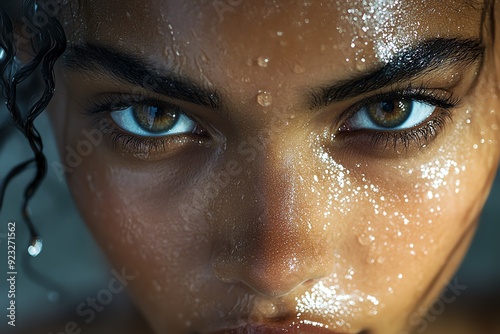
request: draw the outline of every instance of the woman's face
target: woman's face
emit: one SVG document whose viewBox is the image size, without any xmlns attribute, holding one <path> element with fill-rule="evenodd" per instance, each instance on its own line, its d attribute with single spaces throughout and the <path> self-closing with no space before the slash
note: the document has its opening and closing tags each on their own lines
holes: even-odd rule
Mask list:
<svg viewBox="0 0 500 334">
<path fill-rule="evenodd" d="M 115 267 L 138 276 L 128 285 L 141 311 L 158 333 L 209 333 L 239 328 L 238 333 L 276 332 L 309 333 L 395 333 L 419 322 L 417 317 L 449 280 L 470 241 L 499 160 L 500 118 L 497 95 L 495 54 L 483 2 L 459 0 L 435 1 L 208 1 L 188 2 L 157 0 L 142 1 L 88 0 L 62 12 L 70 44 L 57 68 L 58 90 L 50 110 L 60 146 L 63 167 L 55 171 L 66 176 L 80 211 Z M 460 287 L 447 291 L 448 299 Z"/>
</svg>

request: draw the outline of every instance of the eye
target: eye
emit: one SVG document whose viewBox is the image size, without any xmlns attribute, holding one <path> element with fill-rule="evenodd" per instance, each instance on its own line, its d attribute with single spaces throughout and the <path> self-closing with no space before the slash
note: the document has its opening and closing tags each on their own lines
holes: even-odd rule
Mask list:
<svg viewBox="0 0 500 334">
<path fill-rule="evenodd" d="M 142 104 L 143 105 L 131 106 L 125 109 L 111 112 L 111 117 L 116 124 L 125 131 L 139 136 L 150 137 L 157 137 L 174 135 L 178 134 L 195 133 L 198 127 L 197 123 L 173 106 L 152 105 Z"/>
<path fill-rule="evenodd" d="M 376 130 L 403 130 L 412 128 L 424 122 L 433 114 L 437 107 L 428 103 L 409 99 L 397 99 L 393 100 L 385 100 L 369 104 L 364 106 L 355 112 L 350 118 L 344 126 L 349 130 L 359 130 L 363 129 Z"/>
</svg>

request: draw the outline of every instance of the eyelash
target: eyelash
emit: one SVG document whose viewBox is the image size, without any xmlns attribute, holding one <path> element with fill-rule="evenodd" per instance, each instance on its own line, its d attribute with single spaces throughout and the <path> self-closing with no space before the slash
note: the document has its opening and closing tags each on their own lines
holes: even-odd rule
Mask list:
<svg viewBox="0 0 500 334">
<path fill-rule="evenodd" d="M 451 111 L 459 106 L 460 100 L 454 96 L 451 92 L 438 89 L 429 89 L 422 86 L 415 88 L 409 85 L 406 89 L 399 91 L 377 94 L 361 101 L 349 108 L 344 114 L 342 118 L 344 122 L 349 119 L 364 106 L 383 101 L 411 100 L 430 104 L 436 107 L 431 117 L 421 123 L 416 127 L 411 129 L 382 131 L 374 130 L 351 130 L 344 127 L 343 123 L 338 129 L 337 133 L 341 135 L 345 133 L 353 134 L 359 132 L 365 135 L 369 134 L 370 140 L 373 146 L 381 145 L 384 149 L 392 146 L 396 152 L 399 144 L 408 149 L 412 144 L 416 144 L 418 148 L 423 148 L 435 139 L 445 128 L 447 124 L 453 120 L 453 115 Z"/>
<path fill-rule="evenodd" d="M 384 149 L 392 145 L 396 152 L 400 144 L 406 149 L 415 143 L 419 148 L 423 148 L 435 139 L 444 129 L 448 123 L 452 121 L 452 109 L 458 107 L 460 101 L 447 91 L 422 87 L 413 88 L 410 84 L 405 90 L 377 94 L 361 101 L 350 107 L 341 117 L 344 121 L 335 134 L 340 135 L 368 135 L 373 146 L 381 145 Z M 92 118 L 91 126 L 95 126 L 102 118 L 101 114 L 108 114 L 108 119 L 113 125 L 113 129 L 109 134 L 110 141 L 114 149 L 123 149 L 134 152 L 166 152 L 168 143 L 177 141 L 201 143 L 209 137 L 205 134 L 182 134 L 163 137 L 140 137 L 128 133 L 115 125 L 109 116 L 111 112 L 138 105 L 169 105 L 183 113 L 180 107 L 154 99 L 125 94 L 110 94 L 102 96 L 99 100 L 91 102 L 84 112 Z M 394 101 L 403 99 L 427 103 L 437 108 L 429 119 L 423 122 L 415 128 L 410 129 L 381 131 L 377 130 L 353 130 L 346 128 L 343 124 L 364 106 L 383 101 Z M 194 117 L 187 115 L 198 123 L 203 123 Z"/>
</svg>

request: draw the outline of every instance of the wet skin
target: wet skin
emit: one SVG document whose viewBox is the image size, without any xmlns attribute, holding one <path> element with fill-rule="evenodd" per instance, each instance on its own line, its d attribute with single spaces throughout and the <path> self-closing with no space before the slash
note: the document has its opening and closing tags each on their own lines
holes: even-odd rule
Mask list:
<svg viewBox="0 0 500 334">
<path fill-rule="evenodd" d="M 65 27 L 70 43 L 66 57 L 57 66 L 58 89 L 50 110 L 64 163 L 69 147 L 77 150 L 89 132 L 102 139 L 78 164 L 64 173 L 83 217 L 115 267 L 139 275 L 129 286 L 139 308 L 157 333 L 205 333 L 252 323 L 285 323 L 295 327 L 307 324 L 344 333 L 396 333 L 418 322 L 421 309 L 430 303 L 450 278 L 468 246 L 499 161 L 500 117 L 497 95 L 497 56 L 488 27 L 482 26 L 483 4 L 469 1 L 368 1 L 365 7 L 362 2 L 234 2 L 227 12 L 210 2 L 193 4 L 170 1 L 88 1 L 74 7 Z M 135 110 L 153 105 L 184 113 L 198 124 L 187 133 L 153 137 L 133 135 L 117 124 L 117 112 L 133 105 Z M 440 105 L 406 129 L 361 129 L 359 116 L 367 105 L 376 109 L 385 100 L 397 105 L 413 100 L 422 107 Z"/>
</svg>

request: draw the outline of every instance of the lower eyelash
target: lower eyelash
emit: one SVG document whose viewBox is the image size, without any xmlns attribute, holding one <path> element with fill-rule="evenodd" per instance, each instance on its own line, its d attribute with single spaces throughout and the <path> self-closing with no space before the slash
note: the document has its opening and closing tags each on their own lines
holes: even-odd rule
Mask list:
<svg viewBox="0 0 500 334">
<path fill-rule="evenodd" d="M 445 128 L 447 124 L 453 120 L 451 110 L 443 109 L 431 119 L 423 123 L 417 128 L 399 131 L 373 131 L 371 134 L 371 140 L 374 146 L 383 145 L 384 149 L 392 146 L 396 152 L 400 146 L 408 149 L 411 145 L 415 144 L 420 148 L 424 148 L 438 136 Z"/>
<path fill-rule="evenodd" d="M 191 144 L 195 143 L 204 146 L 208 145 L 208 137 L 196 136 L 196 138 L 185 136 L 187 135 L 173 135 L 166 137 L 139 137 L 119 131 L 114 130 L 108 134 L 108 135 L 111 146 L 115 151 L 124 152 L 131 154 L 139 154 L 149 156 L 149 155 L 164 154 L 171 152 L 174 147 L 179 147 L 179 145 Z"/>
</svg>

